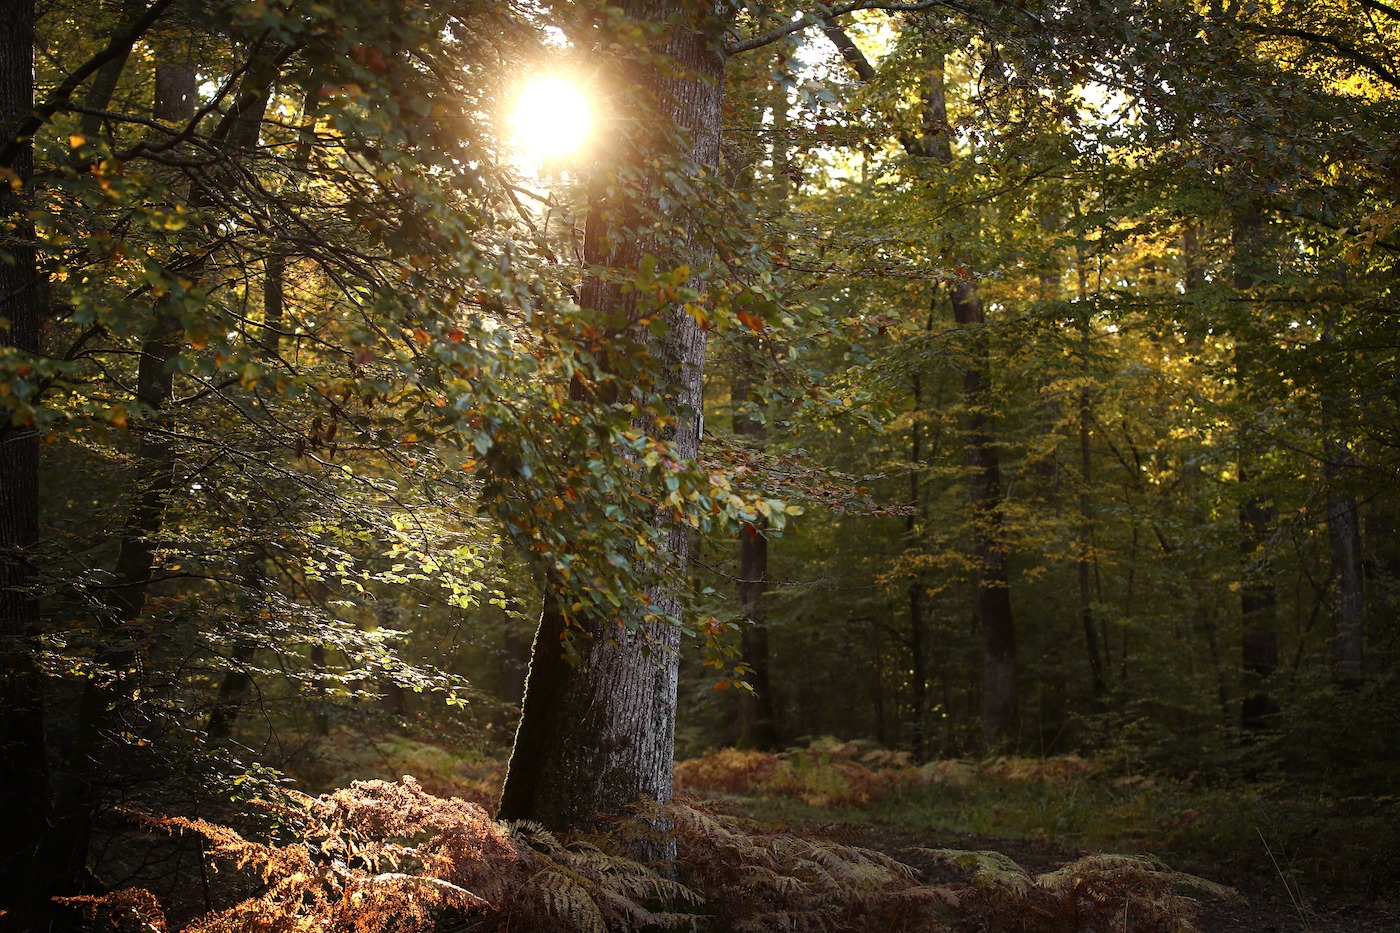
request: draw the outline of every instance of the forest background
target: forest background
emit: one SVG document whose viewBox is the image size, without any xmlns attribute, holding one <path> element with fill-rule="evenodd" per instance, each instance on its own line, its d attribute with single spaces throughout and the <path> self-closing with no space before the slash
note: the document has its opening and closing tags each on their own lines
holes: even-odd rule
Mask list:
<svg viewBox="0 0 1400 933">
<path fill-rule="evenodd" d="M 269 841 L 259 865 L 316 821 L 288 817 L 287 774 L 315 793 L 398 772 L 563 836 L 612 824 L 639 795 L 668 800 L 674 755 L 690 788 L 792 795 L 814 808 L 881 804 L 906 824 L 950 818 L 1120 848 L 1132 842 L 1088 830 L 1152 819 L 1153 847 L 1177 843 L 1193 869 L 1264 871 L 1291 852 L 1283 884 L 1320 879 L 1367 898 L 1391 895 L 1398 874 L 1395 656 L 1400 589 L 1400 335 L 1392 295 L 1400 206 L 1400 11 L 1377 0 L 1104 3 L 560 4 L 238 2 L 14 0 L 0 25 L 0 631 L 5 653 L 0 740 L 0 904 L 14 929 L 83 922 L 76 898 L 149 888 L 182 923 L 270 889 L 210 882 L 207 847 L 248 860 L 225 827 Z M 587 91 L 597 126 L 587 149 L 541 162 L 520 151 L 507 117 L 527 75 L 548 70 Z M 664 872 L 638 882 L 637 902 L 684 899 Z M 626 853 L 670 860 L 677 843 L 631 840 Z M 494 916 L 438 886 L 431 907 Z M 663 922 L 641 906 L 609 926 Z M 1019 798 L 1008 773 L 1049 781 Z M 357 922 L 408 923 L 392 905 Z M 674 813 L 643 825 L 689 827 Z"/>
</svg>

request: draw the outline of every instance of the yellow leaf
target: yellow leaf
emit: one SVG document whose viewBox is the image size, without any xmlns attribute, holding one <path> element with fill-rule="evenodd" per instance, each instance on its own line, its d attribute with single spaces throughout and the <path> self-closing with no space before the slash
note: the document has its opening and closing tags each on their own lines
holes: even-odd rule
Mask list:
<svg viewBox="0 0 1400 933">
<path fill-rule="evenodd" d="M 86 141 L 86 137 L 80 134 L 72 134 L 69 138 L 70 149 L 79 149 Z"/>
</svg>

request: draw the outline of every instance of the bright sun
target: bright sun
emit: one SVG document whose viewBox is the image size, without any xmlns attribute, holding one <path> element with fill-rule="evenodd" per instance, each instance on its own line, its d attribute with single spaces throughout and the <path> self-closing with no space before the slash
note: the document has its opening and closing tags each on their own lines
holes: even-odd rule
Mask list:
<svg viewBox="0 0 1400 933">
<path fill-rule="evenodd" d="M 588 100 L 576 85 L 561 77 L 553 76 L 534 79 L 522 89 L 517 99 L 513 119 L 516 140 L 525 157 L 546 160 L 560 157 L 576 151 L 586 142 L 591 128 L 591 112 Z"/>
</svg>

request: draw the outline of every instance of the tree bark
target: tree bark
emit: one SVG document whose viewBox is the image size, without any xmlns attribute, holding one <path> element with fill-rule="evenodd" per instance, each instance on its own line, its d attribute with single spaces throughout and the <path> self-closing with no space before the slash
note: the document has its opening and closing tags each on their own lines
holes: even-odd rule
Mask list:
<svg viewBox="0 0 1400 933">
<path fill-rule="evenodd" d="M 989 747 L 998 747 L 1016 737 L 1018 721 L 1015 634 L 1001 508 L 1000 458 L 991 417 L 987 410 L 991 400 L 990 357 L 984 332 L 986 319 L 976 280 L 964 279 L 952 285 L 952 308 L 957 325 L 971 330 L 969 366 L 963 372 L 964 401 L 967 409 L 965 427 L 970 472 L 969 505 L 973 523 L 973 549 L 977 567 L 975 605 L 982 636 L 983 681 L 982 698 L 984 737 Z M 953 159 L 947 111 L 942 54 L 936 55 L 928 77 L 924 99 L 922 146 L 924 155 L 949 165 Z"/>
<path fill-rule="evenodd" d="M 671 796 L 680 630 L 665 621 L 641 621 L 628 628 L 605 618 L 584 618 L 576 665 L 560 649 L 568 627 L 558 592 L 548 591 L 534 644 L 519 726 L 499 809 L 502 819 L 535 819 L 556 832 L 598 825 L 643 798 L 665 801 Z M 718 165 L 724 63 L 720 40 L 722 22 L 718 6 L 703 13 L 678 2 L 628 4 L 633 17 L 654 23 L 672 19 L 664 49 L 675 68 L 632 68 L 636 81 L 658 101 L 659 117 L 689 132 L 691 163 L 712 169 Z M 652 346 L 677 417 L 669 427 L 647 426 L 652 434 L 675 444 L 680 457 L 693 460 L 698 451 L 705 331 L 681 308 L 666 311 L 667 331 Z M 599 224 L 588 224 L 584 253 L 603 257 L 611 267 L 636 268 L 644 252 L 641 238 L 612 238 Z M 585 283 L 581 304 L 607 317 L 625 317 L 630 299 L 616 284 L 594 279 Z M 670 569 L 683 571 L 689 557 L 689 528 L 660 515 L 650 517 L 664 527 Z M 648 593 L 651 614 L 660 619 L 679 616 L 679 592 L 664 586 Z M 673 844 L 639 845 L 644 852 L 661 857 L 673 856 Z"/>
<path fill-rule="evenodd" d="M 0 411 L 0 841 L 0 909 L 9 912 L 1 923 L 11 929 L 39 928 L 52 890 L 39 857 L 49 815 L 50 796 L 42 682 L 27 641 L 39 632 L 39 605 L 29 589 L 33 578 L 30 552 L 39 543 L 39 439 L 33 428 Z M 0 146 L 17 154 L 2 166 L 7 181 L 0 183 L 0 232 L 0 303 L 0 348 L 36 355 L 40 348 L 40 305 L 33 227 L 25 218 L 29 194 L 25 187 L 32 170 L 32 148 L 27 140 L 13 146 L 15 133 L 34 108 L 33 66 L 35 7 L 33 0 L 14 0 L 0 19 Z M 0 376 L 7 381 L 20 374 L 7 369 Z M 20 182 L 20 188 L 11 187 L 10 178 Z"/>
</svg>

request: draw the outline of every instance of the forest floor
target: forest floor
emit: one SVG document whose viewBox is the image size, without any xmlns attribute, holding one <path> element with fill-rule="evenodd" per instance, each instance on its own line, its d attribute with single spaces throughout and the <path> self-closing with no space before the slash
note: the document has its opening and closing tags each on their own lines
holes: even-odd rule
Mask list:
<svg viewBox="0 0 1400 933">
<path fill-rule="evenodd" d="M 878 850 L 919 868 L 926 881 L 969 881 L 967 872 L 913 852 L 918 848 L 1000 852 L 1033 874 L 1045 873 L 1093 852 L 1153 856 L 1171 868 L 1235 889 L 1239 900 L 1202 898 L 1195 929 L 1214 933 L 1400 933 L 1400 904 L 1395 871 L 1400 840 L 1394 796 L 1330 796 L 1286 785 L 1214 784 L 1116 772 L 1100 763 L 1076 758 L 934 762 L 918 768 L 882 751 L 830 742 L 773 756 L 725 749 L 677 766 L 680 784 L 720 810 L 771 825 L 787 825 L 843 843 Z"/>
<path fill-rule="evenodd" d="M 1203 933 L 1397 933 L 1400 929 L 1400 913 L 1393 904 L 1360 902 L 1333 894 L 1310 895 L 1289 890 L 1281 878 L 1231 877 L 1210 878 L 1231 885 L 1241 896 L 1241 900 L 1205 900 L 1193 925 Z M 997 837 L 942 831 L 933 838 L 879 822 L 825 824 L 820 831 L 838 841 L 881 851 L 918 867 L 929 882 L 963 880 L 957 870 L 911 853 L 911 848 L 932 846 L 968 850 L 994 850 L 1010 857 L 1033 873 L 1050 871 L 1089 852 L 1038 840 Z M 736 813 L 745 809 L 738 804 Z"/>
<path fill-rule="evenodd" d="M 1203 933 L 1400 933 L 1400 796 L 1329 796 L 1287 785 L 1209 784 L 1115 771 L 1102 763 L 1073 757 L 933 762 L 915 767 L 903 754 L 824 739 L 808 748 L 774 754 L 723 749 L 677 764 L 678 786 L 711 807 L 776 830 L 785 827 L 840 843 L 878 850 L 918 868 L 933 883 L 968 882 L 967 873 L 914 852 L 918 847 L 1000 852 L 1033 874 L 1050 871 L 1089 853 L 1152 854 L 1171 868 L 1234 888 L 1240 900 L 1203 899 L 1194 927 Z M 406 739 L 372 740 L 342 736 L 315 757 L 321 772 L 310 783 L 335 788 L 353 779 L 414 773 L 431 792 L 465 797 L 492 808 L 504 763 L 488 755 L 470 762 L 437 746 Z"/>
</svg>

